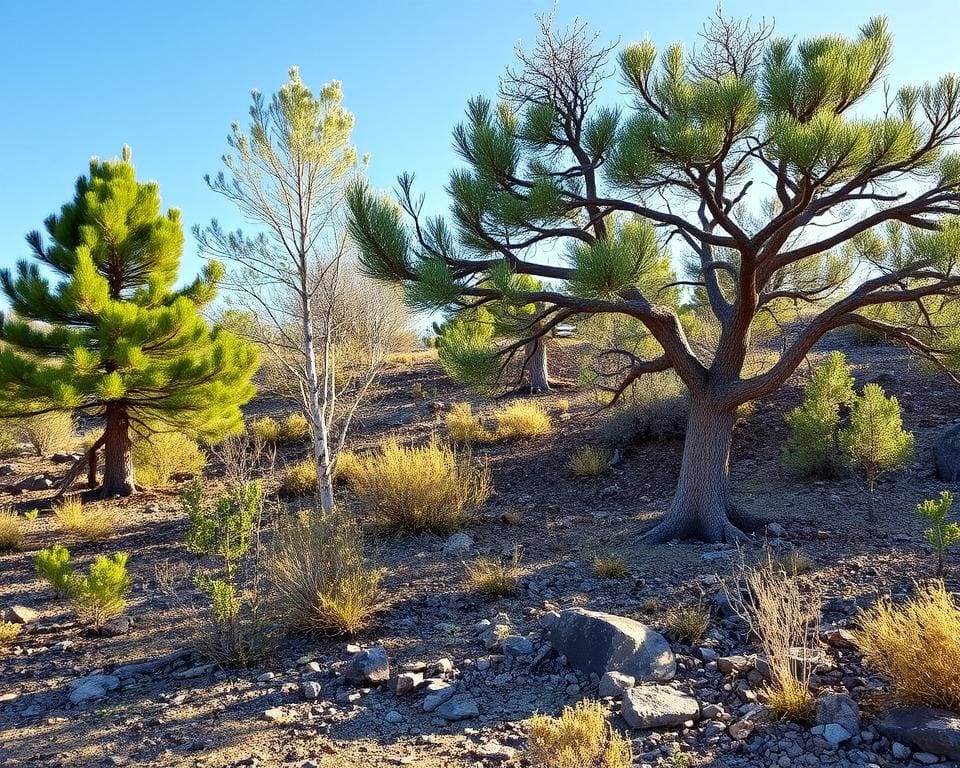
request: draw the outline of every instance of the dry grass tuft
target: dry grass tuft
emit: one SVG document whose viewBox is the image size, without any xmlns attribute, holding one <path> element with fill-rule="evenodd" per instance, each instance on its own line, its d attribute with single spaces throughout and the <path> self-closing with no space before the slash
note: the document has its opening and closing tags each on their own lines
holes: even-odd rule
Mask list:
<svg viewBox="0 0 960 768">
<path fill-rule="evenodd" d="M 354 492 L 368 503 L 375 514 L 377 523 L 388 530 L 406 532 L 430 531 L 448 533 L 463 527 L 470 515 L 486 501 L 491 492 L 490 473 L 486 467 L 475 464 L 467 453 L 460 453 L 436 440 L 422 446 L 405 447 L 392 439 L 382 444 L 378 451 L 361 457 L 352 484 Z"/>
<path fill-rule="evenodd" d="M 569 462 L 569 466 L 573 474 L 578 477 L 594 477 L 603 473 L 607 470 L 611 455 L 611 451 L 590 446 L 584 446 L 574 453 Z"/>
<path fill-rule="evenodd" d="M 527 756 L 536 768 L 630 768 L 633 763 L 631 741 L 612 729 L 607 721 L 603 707 L 598 701 L 581 701 L 571 707 L 565 707 L 561 715 L 557 718 L 536 714 L 530 721 Z"/>
<path fill-rule="evenodd" d="M 666 618 L 665 625 L 668 634 L 677 642 L 689 645 L 695 644 L 703 640 L 709 627 L 710 621 L 710 613 L 699 605 L 695 607 L 681 606 L 670 612 Z"/>
<path fill-rule="evenodd" d="M 21 625 L 17 623 L 7 621 L 0 619 L 0 648 L 12 645 L 16 640 L 21 629 Z"/>
<path fill-rule="evenodd" d="M 199 475 L 206 464 L 207 459 L 206 455 L 196 442 L 181 433 L 175 432 L 156 433 L 149 438 L 135 442 L 132 452 L 137 482 L 148 487 L 162 487 L 168 485 L 175 475 Z"/>
<path fill-rule="evenodd" d="M 519 547 L 515 547 L 512 557 L 506 561 L 500 558 L 480 557 L 471 562 L 466 564 L 467 584 L 470 590 L 492 597 L 511 595 L 517 591 L 519 575 L 519 563 L 521 554 Z"/>
<path fill-rule="evenodd" d="M 473 413 L 471 403 L 461 402 L 453 405 L 446 417 L 446 423 L 452 442 L 468 445 L 479 443 L 491 442 L 494 437 L 484 426 L 479 417 Z"/>
<path fill-rule="evenodd" d="M 294 628 L 326 634 L 355 635 L 368 627 L 382 604 L 379 587 L 385 571 L 370 564 L 366 557 L 363 533 L 358 523 L 341 512 L 324 515 L 320 512 L 306 513 L 294 522 L 281 528 L 271 554 L 269 567 L 281 612 Z"/>
<path fill-rule="evenodd" d="M 18 515 L 12 511 L 9 507 L 0 506 L 0 551 L 12 551 L 19 550 L 23 544 L 24 534 L 23 525 Z"/>
<path fill-rule="evenodd" d="M 24 418 L 17 424 L 24 439 L 30 444 L 37 456 L 44 457 L 54 452 L 68 449 L 72 447 L 76 439 L 72 417 L 69 413 L 54 411 Z"/>
<path fill-rule="evenodd" d="M 507 440 L 523 438 L 531 438 L 548 434 L 553 430 L 549 415 L 543 407 L 538 403 L 527 401 L 518 401 L 495 412 L 494 416 L 497 424 L 496 437 L 500 440 Z"/>
<path fill-rule="evenodd" d="M 336 462 L 334 476 L 335 482 L 347 485 L 352 485 L 356 476 L 357 471 L 360 466 L 360 457 L 355 453 L 347 449 L 342 449 L 338 455 Z"/>
<path fill-rule="evenodd" d="M 108 539 L 115 533 L 118 521 L 116 512 L 109 508 L 84 507 L 79 497 L 75 496 L 67 496 L 54 506 L 54 515 L 63 531 L 89 541 L 100 541 Z"/>
<path fill-rule="evenodd" d="M 782 678 L 779 682 L 773 683 L 766 689 L 767 703 L 771 712 L 781 719 L 801 723 L 812 723 L 815 715 L 815 702 L 806 682 L 799 680 L 795 677 L 791 676 Z"/>
<path fill-rule="evenodd" d="M 960 711 L 960 610 L 941 580 L 919 588 L 917 595 L 900 607 L 886 599 L 860 614 L 857 640 L 867 662 L 891 680 L 896 697 L 904 703 Z"/>
<path fill-rule="evenodd" d="M 279 422 L 270 417 L 262 417 L 253 421 L 248 425 L 247 430 L 254 438 L 265 444 L 275 444 L 280 440 L 281 434 L 281 426 Z"/>
<path fill-rule="evenodd" d="M 316 465 L 312 458 L 308 458 L 285 467 L 280 489 L 280 493 L 285 496 L 294 497 L 304 496 L 316 493 L 317 489 L 317 474 Z"/>
<path fill-rule="evenodd" d="M 279 435 L 279 439 L 284 442 L 300 442 L 308 440 L 311 434 L 310 425 L 307 419 L 302 413 L 294 412 L 285 417 L 280 426 Z"/>
<path fill-rule="evenodd" d="M 567 398 L 559 398 L 555 403 L 555 407 L 558 413 L 563 414 L 567 414 L 570 409 L 570 400 Z"/>
<path fill-rule="evenodd" d="M 777 552 L 766 546 L 763 552 L 761 561 L 764 566 L 774 571 L 780 572 L 790 577 L 794 577 L 809 572 L 813 566 L 813 561 L 799 550 L 792 548 L 785 552 Z"/>
<path fill-rule="evenodd" d="M 596 555 L 592 561 L 592 569 L 595 575 L 601 578 L 612 579 L 622 579 L 629 576 L 629 569 L 627 563 L 622 557 L 616 556 L 608 556 Z"/>
</svg>

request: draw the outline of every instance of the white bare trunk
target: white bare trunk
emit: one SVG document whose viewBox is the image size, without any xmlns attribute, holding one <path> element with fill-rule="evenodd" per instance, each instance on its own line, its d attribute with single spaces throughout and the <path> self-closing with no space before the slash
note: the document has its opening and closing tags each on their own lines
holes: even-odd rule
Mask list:
<svg viewBox="0 0 960 768">
<path fill-rule="evenodd" d="M 333 479 L 331 469 L 329 426 L 325 417 L 324 403 L 326 388 L 319 378 L 313 323 L 313 310 L 308 297 L 304 293 L 302 304 L 302 314 L 305 360 L 306 395 L 308 400 L 306 404 L 309 413 L 312 430 L 312 443 L 317 476 L 317 492 L 323 513 L 332 513 L 334 506 Z M 325 372 L 330 360 L 324 360 Z"/>
</svg>

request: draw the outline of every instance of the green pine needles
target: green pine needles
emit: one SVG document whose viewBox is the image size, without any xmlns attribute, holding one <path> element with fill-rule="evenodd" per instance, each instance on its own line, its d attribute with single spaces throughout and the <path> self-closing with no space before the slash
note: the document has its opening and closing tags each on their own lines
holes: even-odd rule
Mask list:
<svg viewBox="0 0 960 768">
<path fill-rule="evenodd" d="M 952 508 L 954 501 L 953 493 L 943 489 L 937 499 L 927 499 L 917 505 L 917 512 L 931 523 L 931 527 L 924 531 L 925 538 L 934 549 L 937 556 L 937 578 L 942 578 L 944 567 L 944 553 L 951 546 L 960 541 L 960 525 L 955 522 L 948 522 L 947 518 Z"/>
<path fill-rule="evenodd" d="M 27 236 L 34 261 L 21 260 L 15 270 L 0 270 L 0 284 L 13 312 L 0 323 L 0 387 L 7 395 L 0 404 L 0 418 L 55 411 L 78 412 L 103 419 L 104 431 L 88 453 L 93 478 L 99 448 L 104 452 L 103 494 L 129 495 L 136 489 L 131 453 L 132 435 L 177 430 L 212 442 L 242 428 L 241 407 L 255 393 L 250 379 L 257 366 L 257 350 L 226 331 L 208 327 L 200 312 L 214 298 L 222 267 L 212 261 L 198 278 L 181 289 L 175 288 L 184 241 L 180 215 L 174 208 L 163 214 L 157 184 L 137 182 L 128 147 L 121 158 L 110 161 L 91 160 L 89 175 L 78 179 L 74 199 L 45 221 L 47 241 L 36 231 Z M 60 281 L 52 285 L 48 274 Z"/>
</svg>

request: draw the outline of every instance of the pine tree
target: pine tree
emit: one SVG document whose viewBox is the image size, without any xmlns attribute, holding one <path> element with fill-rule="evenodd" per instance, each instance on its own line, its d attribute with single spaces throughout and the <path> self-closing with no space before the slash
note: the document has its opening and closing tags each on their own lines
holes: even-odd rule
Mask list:
<svg viewBox="0 0 960 768">
<path fill-rule="evenodd" d="M 628 316 L 645 327 L 657 344 L 649 354 L 616 345 L 603 352 L 625 382 L 672 369 L 690 392 L 690 409 L 676 493 L 662 520 L 642 537 L 649 543 L 689 536 L 714 541 L 736 540 L 755 522 L 735 505 L 729 486 L 729 457 L 739 407 L 777 391 L 825 334 L 844 326 L 864 328 L 904 345 L 942 369 L 957 359 L 937 336 L 937 315 L 927 305 L 960 298 L 960 153 L 960 77 L 949 74 L 932 83 L 891 90 L 885 109 L 871 114 L 870 95 L 884 83 L 894 44 L 885 18 L 870 19 L 852 36 L 831 35 L 805 40 L 773 36 L 772 27 L 718 17 L 704 28 L 702 45 L 690 54 L 678 43 L 659 51 L 649 39 L 624 47 L 618 65 L 627 94 L 620 104 L 602 104 L 610 52 L 580 23 L 559 32 L 545 18 L 537 45 L 518 49 L 519 61 L 500 81 L 500 102 L 475 97 L 453 139 L 466 166 L 451 172 L 451 218 L 425 218 L 410 176 L 401 177 L 397 203 L 359 183 L 350 195 L 351 226 L 369 273 L 404 285 L 421 308 L 458 311 L 511 294 L 511 301 L 542 305 L 528 339 L 543 335 L 568 318 L 602 314 Z M 710 322 L 695 325 L 710 332 L 696 339 L 657 276 L 670 248 L 680 249 L 694 267 L 684 285 L 696 289 Z M 544 283 L 542 290 L 517 291 L 508 275 L 531 277 Z M 907 308 L 889 318 L 874 313 L 884 304 Z M 759 341 L 767 359 L 754 366 Z M 498 368 L 481 358 L 487 372 Z"/>
<path fill-rule="evenodd" d="M 887 397 L 879 384 L 866 384 L 863 393 L 854 400 L 851 410 L 849 427 L 841 432 L 841 442 L 854 465 L 860 467 L 866 476 L 868 492 L 868 522 L 874 522 L 874 497 L 877 477 L 883 472 L 902 467 L 913 453 L 915 442 L 913 435 L 903 430 L 900 406 L 896 397 Z"/>
<path fill-rule="evenodd" d="M 960 525 L 955 522 L 948 522 L 947 519 L 954 502 L 953 494 L 946 490 L 942 490 L 938 499 L 927 499 L 917 505 L 917 512 L 930 523 L 931 527 L 924 531 L 925 538 L 935 550 L 937 557 L 937 569 L 936 576 L 942 579 L 944 568 L 944 554 L 948 548 L 960 541 Z"/>
<path fill-rule="evenodd" d="M 86 455 L 91 483 L 95 483 L 98 451 L 103 448 L 103 495 L 130 495 L 136 488 L 131 452 L 133 435 L 147 437 L 156 432 L 178 430 L 213 442 L 242 427 L 241 406 L 254 395 L 250 379 L 257 366 L 257 350 L 226 331 L 209 328 L 199 311 L 214 298 L 222 267 L 211 262 L 200 277 L 182 289 L 174 289 L 184 242 L 179 210 L 162 211 L 157 184 L 137 182 L 129 148 L 124 147 L 123 158 L 110 161 L 91 160 L 89 175 L 78 179 L 74 199 L 45 221 L 48 242 L 36 231 L 27 236 L 34 261 L 20 260 L 15 271 L 0 270 L 0 284 L 17 319 L 4 318 L 0 326 L 0 387 L 5 395 L 0 404 L 0 416 L 12 417 L 56 411 L 76 412 L 101 419 L 105 429 Z M 53 287 L 44 272 L 50 272 L 61 281 Z"/>
</svg>

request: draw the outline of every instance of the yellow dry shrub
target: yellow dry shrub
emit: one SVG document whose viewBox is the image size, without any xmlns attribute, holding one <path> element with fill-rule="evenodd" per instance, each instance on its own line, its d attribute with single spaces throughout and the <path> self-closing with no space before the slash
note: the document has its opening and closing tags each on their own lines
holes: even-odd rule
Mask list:
<svg viewBox="0 0 960 768">
<path fill-rule="evenodd" d="M 537 437 L 550 433 L 552 429 L 550 418 L 545 409 L 538 403 L 526 401 L 519 401 L 496 411 L 494 415 L 497 424 L 496 433 L 497 439 L 505 440 Z"/>
<path fill-rule="evenodd" d="M 54 452 L 66 450 L 72 447 L 76 439 L 72 417 L 69 413 L 53 411 L 24 418 L 17 424 L 24 439 L 29 442 L 35 453 L 41 457 L 49 455 Z"/>
<path fill-rule="evenodd" d="M 360 457 L 352 451 L 347 449 L 342 449 L 337 457 L 334 477 L 335 481 L 350 486 L 353 482 L 360 464 Z"/>
<path fill-rule="evenodd" d="M 467 585 L 470 590 L 492 597 L 496 597 L 514 594 L 518 587 L 520 552 L 519 547 L 515 547 L 512 557 L 506 561 L 500 558 L 480 557 L 471 562 L 466 564 Z"/>
<path fill-rule="evenodd" d="M 807 683 L 794 677 L 782 677 L 773 682 L 766 688 L 767 704 L 771 712 L 780 719 L 800 723 L 809 723 L 814 720 L 816 707 L 815 702 L 809 690 Z"/>
<path fill-rule="evenodd" d="M 247 430 L 254 438 L 266 444 L 273 444 L 279 442 L 281 435 L 281 426 L 279 422 L 270 417 L 262 417 L 253 421 L 248 425 Z"/>
<path fill-rule="evenodd" d="M 303 414 L 294 412 L 288 415 L 282 422 L 279 429 L 279 439 L 284 442 L 301 442 L 310 438 L 310 425 L 308 420 Z"/>
<path fill-rule="evenodd" d="M 861 628 L 855 636 L 868 664 L 890 679 L 896 696 L 902 703 L 960 711 L 960 608 L 941 580 L 919 588 L 917 595 L 898 607 L 889 600 L 883 600 L 860 614 L 858 622 Z"/>
<path fill-rule="evenodd" d="M 576 451 L 570 459 L 569 466 L 573 474 L 578 477 L 595 477 L 606 471 L 611 457 L 609 451 L 591 446 L 584 446 Z"/>
<path fill-rule="evenodd" d="M 0 649 L 6 646 L 11 645 L 15 642 L 21 629 L 21 625 L 14 622 L 10 622 L 0 619 Z"/>
<path fill-rule="evenodd" d="M 316 464 L 312 458 L 308 458 L 287 466 L 284 472 L 280 490 L 283 495 L 294 497 L 317 493 L 317 475 Z"/>
<path fill-rule="evenodd" d="M 695 607 L 685 606 L 679 607 L 670 613 L 666 620 L 666 629 L 668 634 L 677 641 L 686 644 L 695 644 L 703 639 L 709 627 L 710 613 L 699 605 Z"/>
<path fill-rule="evenodd" d="M 453 405 L 446 417 L 446 423 L 452 442 L 469 445 L 475 443 L 491 442 L 493 436 L 484 426 L 479 417 L 473 413 L 471 404 L 467 402 L 461 402 Z"/>
<path fill-rule="evenodd" d="M 132 456 L 138 483 L 148 487 L 165 487 L 175 475 L 199 475 L 206 464 L 206 454 L 194 440 L 179 432 L 156 433 L 147 439 L 135 442 L 132 451 Z"/>
<path fill-rule="evenodd" d="M 565 707 L 561 715 L 556 718 L 543 715 L 535 715 L 530 722 L 527 755 L 535 768 L 630 768 L 633 763 L 631 741 L 612 729 L 606 718 L 604 709 L 598 701 L 580 701 L 572 707 Z"/>
<path fill-rule="evenodd" d="M 8 507 L 0 506 L 0 551 L 8 551 L 17 550 L 21 548 L 24 536 L 23 524 L 19 516 Z"/>
<path fill-rule="evenodd" d="M 629 569 L 627 563 L 622 557 L 610 555 L 596 555 L 592 561 L 592 569 L 595 575 L 601 578 L 612 579 L 619 579 L 626 578 L 629 574 Z"/>
<path fill-rule="evenodd" d="M 54 506 L 54 515 L 63 531 L 89 541 L 101 541 L 111 537 L 115 532 L 117 525 L 117 517 L 115 512 L 110 508 L 83 506 L 79 496 L 67 496 Z"/>
<path fill-rule="evenodd" d="M 491 493 L 490 473 L 486 467 L 473 462 L 470 456 L 435 440 L 423 446 L 406 447 L 393 440 L 388 440 L 374 453 L 361 457 L 352 482 L 353 491 L 370 506 L 378 524 L 390 530 L 412 532 L 431 531 L 444 533 L 463 527 L 472 512 L 485 502 Z"/>
</svg>

